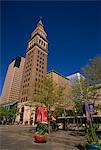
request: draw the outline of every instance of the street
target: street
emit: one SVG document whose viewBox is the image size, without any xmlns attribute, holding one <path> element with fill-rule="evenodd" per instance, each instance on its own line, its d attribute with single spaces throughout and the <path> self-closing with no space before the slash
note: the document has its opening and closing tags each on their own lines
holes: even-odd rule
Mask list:
<svg viewBox="0 0 101 150">
<path fill-rule="evenodd" d="M 58 150 L 56 149 L 61 150 L 78 150 L 77 148 L 67 145 L 66 145 L 62 143 L 56 143 L 54 140 L 54 142 L 50 140 L 49 140 L 45 143 L 35 143 L 34 140 L 32 131 L 29 130 L 33 129 L 31 127 L 21 126 L 14 125 L 8 126 L 2 126 L 1 124 L 0 129 L 0 150 Z"/>
</svg>

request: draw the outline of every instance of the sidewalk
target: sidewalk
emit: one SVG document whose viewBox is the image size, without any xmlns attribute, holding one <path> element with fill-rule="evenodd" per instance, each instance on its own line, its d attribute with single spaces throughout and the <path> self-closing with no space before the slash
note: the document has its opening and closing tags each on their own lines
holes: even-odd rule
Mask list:
<svg viewBox="0 0 101 150">
<path fill-rule="evenodd" d="M 67 145 L 74 146 L 74 147 L 78 145 L 83 145 L 84 141 L 83 143 L 84 139 L 82 136 L 75 135 L 77 136 L 70 135 L 71 132 L 67 131 L 60 130 L 55 132 L 50 133 L 49 137 L 48 138 L 49 141 L 54 142 L 55 141 L 57 143 L 61 143 L 65 145 Z"/>
<path fill-rule="evenodd" d="M 45 143 L 37 143 L 33 142 L 34 147 L 35 145 L 35 150 L 39 150 L 39 146 L 40 148 L 40 150 L 79 150 L 79 149 L 73 146 L 62 144 L 64 143 L 56 143 L 55 141 L 53 142 L 48 141 Z M 31 149 L 30 148 L 30 150 L 31 150 Z"/>
<path fill-rule="evenodd" d="M 59 130 L 55 132 L 54 130 L 54 132 L 52 131 L 48 136 L 47 142 L 45 143 L 35 143 L 34 140 L 34 136 L 35 128 L 28 126 L 2 126 L 1 129 L 2 131 L 3 129 L 4 133 L 10 136 L 10 134 L 13 135 L 15 135 L 16 138 L 17 136 L 21 138 L 26 146 L 25 149 L 29 144 L 29 148 L 26 150 L 32 150 L 34 149 L 37 150 L 85 150 L 83 149 L 78 148 L 80 149 L 78 149 L 76 146 L 80 144 L 81 145 L 83 145 L 83 136 L 73 135 L 72 136 L 71 131 L 67 131 Z M 24 140 L 24 139 L 27 140 L 27 144 Z M 21 144 L 18 146 L 22 146 L 22 142 Z M 32 146 L 34 148 L 32 149 Z M 19 138 L 18 139 L 19 141 Z"/>
<path fill-rule="evenodd" d="M 71 148 L 70 150 L 74 150 L 78 150 L 76 149 L 75 149 L 77 145 L 79 145 L 83 146 L 84 144 L 84 138 L 83 136 L 75 135 L 71 134 L 75 132 L 70 131 L 58 130 L 59 131 L 54 131 L 50 132 L 50 134 L 48 136 L 48 140 L 47 145 L 48 143 L 52 144 L 54 143 L 55 145 L 54 146 L 58 144 L 61 144 L 63 146 L 64 144 L 65 148 L 66 146 L 68 150 L 68 146 L 70 148 Z M 33 136 L 33 135 L 35 131 L 35 127 L 31 126 L 33 127 L 29 126 L 31 127 L 25 127 L 26 129 L 22 134 L 26 135 Z"/>
</svg>

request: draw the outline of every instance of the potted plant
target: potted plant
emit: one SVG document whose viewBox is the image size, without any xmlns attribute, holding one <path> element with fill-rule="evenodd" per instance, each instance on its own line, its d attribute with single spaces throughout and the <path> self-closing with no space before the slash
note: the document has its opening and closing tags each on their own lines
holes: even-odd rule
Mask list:
<svg viewBox="0 0 101 150">
<path fill-rule="evenodd" d="M 91 123 L 87 128 L 85 133 L 86 147 L 87 150 L 101 150 L 101 147 L 99 146 L 97 134 L 96 135 L 97 125 L 95 123 Z"/>
<path fill-rule="evenodd" d="M 40 122 L 39 124 L 38 122 L 38 125 L 36 129 L 35 135 L 34 136 L 35 142 L 40 143 L 46 142 L 47 141 L 48 129 L 48 125 L 45 123 Z"/>
</svg>

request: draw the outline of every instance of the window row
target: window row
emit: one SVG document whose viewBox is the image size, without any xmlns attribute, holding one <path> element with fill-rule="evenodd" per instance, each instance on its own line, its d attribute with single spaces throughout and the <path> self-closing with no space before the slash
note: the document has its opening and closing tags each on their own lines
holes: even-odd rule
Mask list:
<svg viewBox="0 0 101 150">
<path fill-rule="evenodd" d="M 25 78 L 24 83 L 30 80 L 30 78 L 26 79 Z"/>
<path fill-rule="evenodd" d="M 44 71 L 38 68 L 36 68 L 37 73 L 39 71 L 40 73 L 41 71 L 43 75 Z"/>
<path fill-rule="evenodd" d="M 26 70 L 25 73 L 29 72 L 30 70 L 31 72 L 31 68 L 30 68 Z"/>
<path fill-rule="evenodd" d="M 44 56 L 44 53 L 38 50 L 38 54 L 42 56 Z"/>
<path fill-rule="evenodd" d="M 30 61 L 33 57 L 33 55 L 32 55 L 28 57 L 27 55 L 26 59 L 28 61 Z"/>
<path fill-rule="evenodd" d="M 44 76 L 40 74 L 36 75 L 36 81 L 40 81 Z"/>
<path fill-rule="evenodd" d="M 32 63 L 32 59 L 31 59 L 27 61 L 26 64 L 28 64 Z"/>
<path fill-rule="evenodd" d="M 24 85 L 23 84 L 23 88 L 30 86 L 29 85 L 29 83 Z"/>
<path fill-rule="evenodd" d="M 43 58 L 38 55 L 38 57 L 39 59 L 44 61 L 44 58 Z"/>
<path fill-rule="evenodd" d="M 30 41 L 28 45 L 29 47 L 33 45 L 36 41 L 34 38 L 32 41 Z"/>
<path fill-rule="evenodd" d="M 25 76 L 25 78 L 31 75 L 30 74 L 29 72 L 28 74 L 25 74 L 24 78 Z"/>
<path fill-rule="evenodd" d="M 21 102 L 27 101 L 27 97 L 23 97 L 21 100 Z"/>
<path fill-rule="evenodd" d="M 38 43 L 45 48 L 46 46 L 46 44 L 43 40 L 39 39 Z"/>
<path fill-rule="evenodd" d="M 27 55 L 28 56 L 30 56 L 33 52 L 33 50 L 32 50 L 28 52 Z"/>
<path fill-rule="evenodd" d="M 26 64 L 26 69 L 30 67 L 31 67 L 32 64 L 28 64 L 27 66 Z"/>
<path fill-rule="evenodd" d="M 44 62 L 40 61 L 37 59 L 37 63 L 38 62 L 44 65 Z"/>
<path fill-rule="evenodd" d="M 44 69 L 44 65 L 43 67 L 40 63 L 40 66 L 37 62 L 37 67 L 39 67 L 43 69 Z"/>
</svg>

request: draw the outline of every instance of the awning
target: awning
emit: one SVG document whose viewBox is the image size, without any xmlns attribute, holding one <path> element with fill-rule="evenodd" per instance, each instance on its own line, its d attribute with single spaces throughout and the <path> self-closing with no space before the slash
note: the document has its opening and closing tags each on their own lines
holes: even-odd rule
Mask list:
<svg viewBox="0 0 101 150">
<path fill-rule="evenodd" d="M 11 106 L 19 102 L 15 100 L 14 100 L 1 104 L 1 106 L 6 107 Z"/>
</svg>

